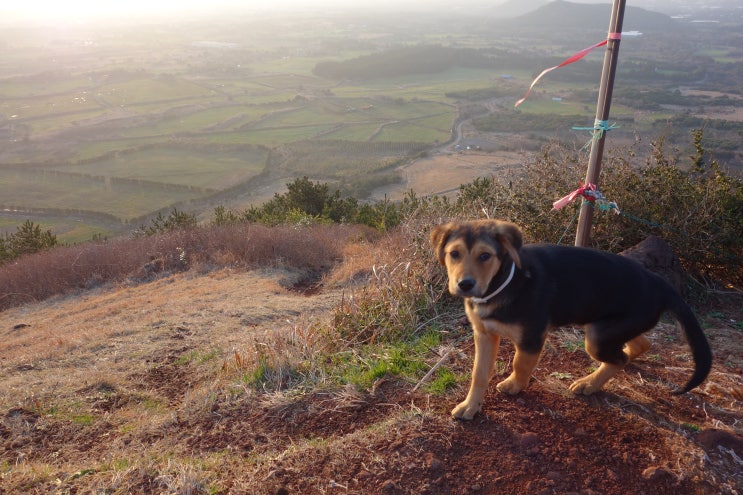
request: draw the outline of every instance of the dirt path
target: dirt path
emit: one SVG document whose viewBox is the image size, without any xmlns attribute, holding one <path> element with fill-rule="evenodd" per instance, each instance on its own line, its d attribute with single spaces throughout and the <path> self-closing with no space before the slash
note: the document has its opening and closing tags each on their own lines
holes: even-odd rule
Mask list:
<svg viewBox="0 0 743 495">
<path fill-rule="evenodd" d="M 569 329 L 553 333 L 530 388 L 514 398 L 501 395 L 492 386 L 481 414 L 470 422 L 451 421 L 448 411 L 463 396 L 473 351 L 469 339 L 458 346 L 445 364 L 463 377 L 461 388 L 443 396 L 411 391 L 414 384 L 385 378 L 368 391 L 329 385 L 314 390 L 259 393 L 245 384 L 261 351 L 281 355 L 283 346 L 265 347 L 271 342 L 299 342 L 310 348 L 312 322 L 329 318 L 333 309 L 352 289 L 323 290 L 306 296 L 290 289 L 298 280 L 291 272 L 272 270 L 246 273 L 224 270 L 201 275 L 184 273 L 137 286 L 103 289 L 0 312 L 0 494 L 23 493 L 413 494 L 743 494 L 743 342 L 741 331 L 731 327 L 707 329 L 716 357 L 712 375 L 700 389 L 680 397 L 670 396 L 671 385 L 685 382 L 692 365 L 685 345 L 675 327 L 664 324 L 650 334 L 654 349 L 610 383 L 609 389 L 586 399 L 572 396 L 566 389 L 571 380 L 594 365 L 580 348 L 581 336 Z M 506 374 L 513 348 L 505 344 L 496 374 Z M 441 357 L 432 349 L 431 364 Z M 448 329 L 466 335 L 468 328 Z"/>
</svg>

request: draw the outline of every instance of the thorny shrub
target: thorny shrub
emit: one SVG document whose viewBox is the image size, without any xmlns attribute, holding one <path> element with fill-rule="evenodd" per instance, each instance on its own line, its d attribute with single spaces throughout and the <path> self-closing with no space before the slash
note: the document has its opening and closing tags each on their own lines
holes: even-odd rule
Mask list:
<svg viewBox="0 0 743 495">
<path fill-rule="evenodd" d="M 145 237 L 123 238 L 103 242 L 61 247 L 21 257 L 0 266 L 0 310 L 62 294 L 95 287 L 108 283 L 134 283 L 146 281 L 156 276 L 192 269 L 207 270 L 224 265 L 249 268 L 272 266 L 289 266 L 312 272 L 319 272 L 327 269 L 340 259 L 344 245 L 349 238 L 362 238 L 374 234 L 371 229 L 353 226 L 314 225 L 305 227 L 287 226 L 273 227 L 251 224 L 239 224 L 230 226 L 206 226 L 174 231 Z"/>
</svg>

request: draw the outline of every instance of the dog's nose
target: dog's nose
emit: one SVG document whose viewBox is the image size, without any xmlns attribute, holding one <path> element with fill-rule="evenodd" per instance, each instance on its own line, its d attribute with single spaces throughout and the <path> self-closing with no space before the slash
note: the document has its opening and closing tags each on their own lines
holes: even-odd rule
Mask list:
<svg viewBox="0 0 743 495">
<path fill-rule="evenodd" d="M 467 293 L 472 290 L 475 286 L 476 283 L 474 279 L 470 278 L 466 278 L 461 280 L 458 284 L 459 289 L 463 293 Z"/>
</svg>

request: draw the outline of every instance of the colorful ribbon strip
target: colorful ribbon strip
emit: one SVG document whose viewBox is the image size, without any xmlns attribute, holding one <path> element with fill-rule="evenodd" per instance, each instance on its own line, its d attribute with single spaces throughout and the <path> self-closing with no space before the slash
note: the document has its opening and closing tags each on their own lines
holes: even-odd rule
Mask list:
<svg viewBox="0 0 743 495">
<path fill-rule="evenodd" d="M 580 182 L 579 188 L 562 198 L 553 203 L 553 210 L 559 210 L 580 196 L 592 204 L 598 203 L 601 210 L 615 209 L 616 213 L 621 213 L 616 202 L 609 202 L 598 189 L 597 185 L 590 183 L 584 184 Z"/>
<path fill-rule="evenodd" d="M 609 33 L 608 38 L 593 45 L 583 49 L 573 55 L 558 65 L 544 70 L 537 77 L 531 84 L 524 97 L 515 103 L 514 107 L 518 107 L 521 103 L 527 99 L 530 94 L 532 89 L 541 78 L 546 74 L 554 70 L 575 62 L 586 56 L 589 52 L 598 47 L 606 45 L 609 40 L 621 40 L 621 33 Z"/>
</svg>

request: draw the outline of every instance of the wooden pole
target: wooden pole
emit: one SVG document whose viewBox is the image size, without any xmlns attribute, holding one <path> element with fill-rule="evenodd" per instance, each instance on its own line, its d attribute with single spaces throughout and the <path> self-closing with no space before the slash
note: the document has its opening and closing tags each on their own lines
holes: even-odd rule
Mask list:
<svg viewBox="0 0 743 495">
<path fill-rule="evenodd" d="M 605 122 L 609 119 L 610 108 L 619 50 L 625 6 L 625 0 L 613 0 L 612 11 L 609 28 L 609 34 L 605 54 L 598 97 L 596 115 L 596 122 Z M 594 129 L 594 134 L 601 133 L 598 138 L 592 140 L 591 144 L 589 162 L 585 182 L 598 185 L 606 132 Z M 575 246 L 588 246 L 590 242 L 590 236 L 593 217 L 593 205 L 584 201 L 581 207 L 575 240 Z"/>
</svg>

